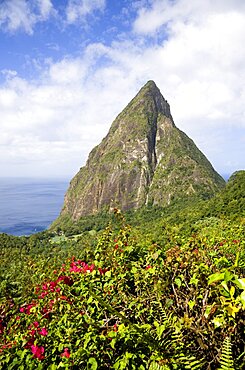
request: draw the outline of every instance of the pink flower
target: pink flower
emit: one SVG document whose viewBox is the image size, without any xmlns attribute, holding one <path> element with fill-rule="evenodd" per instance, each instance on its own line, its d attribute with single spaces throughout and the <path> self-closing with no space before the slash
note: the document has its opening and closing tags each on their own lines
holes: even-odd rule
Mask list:
<svg viewBox="0 0 245 370">
<path fill-rule="evenodd" d="M 30 312 L 33 307 L 35 307 L 36 304 L 29 304 L 28 306 L 27 304 L 26 313 L 28 315 L 32 312 Z"/>
<path fill-rule="evenodd" d="M 52 310 L 54 303 L 55 305 L 55 301 L 54 300 L 50 300 L 49 305 L 49 306 Z"/>
<path fill-rule="evenodd" d="M 68 348 L 64 348 L 64 352 L 61 354 L 61 357 L 64 357 L 69 358 L 70 356 L 70 352 Z"/>
<path fill-rule="evenodd" d="M 75 265 L 70 268 L 70 272 L 74 272 L 78 273 L 83 272 L 83 269 L 82 268 Z"/>
<path fill-rule="evenodd" d="M 45 291 L 41 293 L 38 297 L 40 300 L 40 298 L 44 298 L 47 294 L 48 296 L 48 292 L 46 291 L 45 293 Z"/>
<path fill-rule="evenodd" d="M 20 312 L 24 313 L 28 315 L 32 314 L 31 313 L 31 309 L 37 305 L 34 303 L 30 303 L 32 304 L 27 304 L 29 305 L 25 306 L 20 307 Z"/>
<path fill-rule="evenodd" d="M 145 270 L 147 270 L 153 267 L 151 265 L 147 265 L 145 268 Z"/>
<path fill-rule="evenodd" d="M 39 360 L 43 360 L 45 358 L 44 353 L 45 351 L 43 346 L 32 345 L 31 347 L 31 351 L 33 354 L 33 358 L 37 358 Z"/>
<path fill-rule="evenodd" d="M 48 332 L 46 328 L 42 328 L 39 332 L 39 334 L 43 336 L 47 336 L 48 334 Z"/>
<path fill-rule="evenodd" d="M 51 281 L 49 285 L 51 293 L 52 292 L 56 291 L 55 290 L 56 284 L 57 286 L 57 281 Z"/>
<path fill-rule="evenodd" d="M 33 326 L 37 328 L 38 326 L 39 328 L 39 324 L 36 320 L 34 323 L 33 321 Z"/>
<path fill-rule="evenodd" d="M 87 270 L 91 272 L 94 270 L 95 266 L 93 263 L 92 265 L 88 266 Z"/>
</svg>

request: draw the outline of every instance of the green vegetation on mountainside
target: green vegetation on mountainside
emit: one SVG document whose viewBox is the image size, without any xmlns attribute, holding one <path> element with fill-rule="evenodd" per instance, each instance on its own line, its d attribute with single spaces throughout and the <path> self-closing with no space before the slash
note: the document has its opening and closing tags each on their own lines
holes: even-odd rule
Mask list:
<svg viewBox="0 0 245 370">
<path fill-rule="evenodd" d="M 194 234 L 186 229 L 185 233 L 178 233 L 175 226 L 170 224 L 162 230 L 165 237 L 161 244 L 151 243 L 135 229 L 131 229 L 124 221 L 119 211 L 115 211 L 117 216 L 114 221 L 116 228 L 109 226 L 100 235 L 96 243 L 89 243 L 85 235 L 94 241 L 94 236 L 88 233 L 75 237 L 43 235 L 27 238 L 26 246 L 13 246 L 7 251 L 6 245 L 0 250 L 8 265 L 2 275 L 0 310 L 0 365 L 2 369 L 26 370 L 31 369 L 55 370 L 60 369 L 146 369 L 170 370 L 199 369 L 243 369 L 245 365 L 244 338 L 245 303 L 245 263 L 244 222 L 212 217 L 201 220 Z M 23 286 L 17 293 L 14 286 L 4 287 L 4 273 L 7 282 L 12 278 L 6 274 L 14 274 Z M 25 278 L 8 267 L 14 265 L 22 270 Z M 11 256 L 13 261 L 7 260 L 6 256 Z"/>
<path fill-rule="evenodd" d="M 235 219 L 240 219 L 245 217 L 245 171 L 238 171 L 232 175 L 225 187 L 221 192 L 214 197 L 208 200 L 201 200 L 197 197 L 183 199 L 177 200 L 167 207 L 148 206 L 135 210 L 132 209 L 124 213 L 127 222 L 138 229 L 142 235 L 151 235 L 152 239 L 159 243 L 162 239 L 163 233 L 163 228 L 168 228 L 173 226 L 177 227 L 180 232 L 190 232 L 195 229 L 195 223 L 206 218 L 213 217 Z M 113 222 L 113 214 L 106 211 L 93 215 L 82 217 L 76 222 L 72 221 L 68 215 L 61 217 L 58 221 L 53 223 L 51 231 L 63 231 L 67 236 L 91 230 L 98 231 L 104 229 L 109 222 Z"/>
<path fill-rule="evenodd" d="M 57 370 L 61 368 L 72 370 L 95 369 L 138 370 L 242 370 L 245 366 L 245 226 L 244 203 L 245 171 L 239 171 L 232 176 L 222 192 L 210 200 L 178 201 L 168 207 L 146 207 L 136 211 L 131 210 L 126 213 L 126 221 L 119 210 L 80 219 L 76 224 L 64 223 L 64 234 L 60 228 L 26 237 L 14 237 L 4 234 L 0 234 L 0 367 L 4 370 Z"/>
</svg>

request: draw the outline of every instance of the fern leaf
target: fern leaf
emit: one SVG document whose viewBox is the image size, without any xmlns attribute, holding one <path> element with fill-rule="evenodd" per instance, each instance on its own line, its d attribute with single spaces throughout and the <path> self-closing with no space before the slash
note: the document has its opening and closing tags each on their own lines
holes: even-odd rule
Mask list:
<svg viewBox="0 0 245 370">
<path fill-rule="evenodd" d="M 221 367 L 217 370 L 235 370 L 233 358 L 231 345 L 231 341 L 229 337 L 226 337 L 223 344 L 221 356 L 220 361 L 219 360 Z"/>
</svg>

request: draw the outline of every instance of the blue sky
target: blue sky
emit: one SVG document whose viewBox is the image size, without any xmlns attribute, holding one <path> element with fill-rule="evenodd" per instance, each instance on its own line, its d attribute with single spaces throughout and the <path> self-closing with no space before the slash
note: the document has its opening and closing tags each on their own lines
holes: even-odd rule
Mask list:
<svg viewBox="0 0 245 370">
<path fill-rule="evenodd" d="M 86 161 L 90 150 L 105 136 L 113 120 L 147 80 L 153 79 L 170 104 L 173 117 L 177 126 L 191 137 L 208 158 L 219 173 L 228 174 L 245 167 L 245 26 L 245 4 L 244 0 L 52 0 L 0 0 L 0 172 L 0 176 L 49 177 L 72 177 Z"/>
</svg>

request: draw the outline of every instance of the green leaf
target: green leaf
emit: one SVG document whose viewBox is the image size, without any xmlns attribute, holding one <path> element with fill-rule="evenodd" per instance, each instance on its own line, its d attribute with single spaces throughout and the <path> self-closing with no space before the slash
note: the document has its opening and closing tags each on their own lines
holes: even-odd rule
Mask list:
<svg viewBox="0 0 245 370">
<path fill-rule="evenodd" d="M 209 276 L 208 285 L 212 284 L 212 283 L 217 281 L 224 280 L 225 273 L 216 273 L 214 274 L 213 274 Z"/>
<path fill-rule="evenodd" d="M 192 310 L 196 303 L 195 301 L 190 300 L 188 303 L 188 305 L 190 308 Z"/>
<path fill-rule="evenodd" d="M 57 365 L 53 363 L 53 365 L 52 363 L 48 369 L 49 370 L 56 370 L 57 369 Z"/>
<path fill-rule="evenodd" d="M 234 274 L 230 272 L 227 270 L 226 270 L 224 274 L 224 278 L 225 282 L 231 281 L 234 277 Z"/>
<path fill-rule="evenodd" d="M 232 285 L 230 291 L 230 295 L 233 299 L 235 292 L 235 287 L 233 286 Z"/>
<path fill-rule="evenodd" d="M 241 302 L 244 308 L 245 306 L 245 290 L 241 293 L 240 298 Z"/>
<path fill-rule="evenodd" d="M 113 349 L 115 349 L 115 345 L 117 340 L 116 338 L 113 338 L 110 343 L 110 344 Z"/>
<path fill-rule="evenodd" d="M 224 317 L 215 317 L 212 321 L 216 329 L 217 328 L 218 328 L 224 325 L 225 320 Z"/>
<path fill-rule="evenodd" d="M 89 366 L 89 369 L 94 370 L 96 370 L 98 368 L 98 364 L 95 358 L 91 357 L 93 358 L 89 358 L 88 363 L 88 364 L 92 366 Z"/>
<path fill-rule="evenodd" d="M 225 281 L 222 281 L 221 284 L 224 289 L 228 292 L 230 292 L 228 287 Z"/>
<path fill-rule="evenodd" d="M 137 269 L 134 265 L 131 270 L 132 275 L 133 274 L 137 273 L 138 270 Z"/>
<path fill-rule="evenodd" d="M 208 305 L 207 307 L 206 305 L 205 314 L 204 312 L 204 317 L 207 319 L 208 318 L 211 311 L 213 307 L 213 305 Z"/>
<path fill-rule="evenodd" d="M 93 297 L 91 295 L 88 299 L 87 304 L 88 304 L 92 303 L 93 299 Z"/>
<path fill-rule="evenodd" d="M 174 283 L 175 281 L 175 283 L 178 287 L 179 289 L 181 287 L 182 283 L 180 278 L 175 278 Z"/>
<path fill-rule="evenodd" d="M 196 276 L 193 276 L 190 280 L 190 284 L 193 284 L 197 286 L 199 281 L 198 277 L 197 279 Z"/>
<path fill-rule="evenodd" d="M 245 291 L 245 278 L 241 278 L 243 279 L 238 279 L 234 280 L 234 283 L 239 287 L 237 288 L 244 289 Z"/>
<path fill-rule="evenodd" d="M 111 271 L 110 270 L 105 272 L 105 276 L 110 278 L 111 276 Z"/>
<path fill-rule="evenodd" d="M 62 351 L 64 347 L 63 343 L 60 343 L 58 347 L 58 351 L 61 352 Z"/>
<path fill-rule="evenodd" d="M 163 333 L 166 328 L 165 325 L 159 325 L 161 326 L 157 327 L 157 331 L 156 329 L 158 336 L 159 340 L 161 338 Z"/>
</svg>

